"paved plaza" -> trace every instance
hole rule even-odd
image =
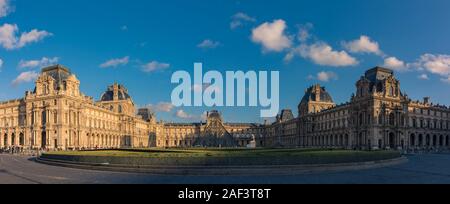
[[[32,158],[20,156],[4,155],[0,155],[0,183],[5,184],[108,184],[195,184],[199,183],[204,184],[358,184],[362,183],[377,184],[405,184],[413,183],[421,184],[450,183],[450,154],[425,154],[421,155],[412,155],[408,156],[409,162],[399,165],[375,169],[340,172],[332,172],[283,176],[172,176],[131,173],[110,172],[75,169],[47,165],[34,162]]]

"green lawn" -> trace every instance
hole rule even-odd
[[[75,162],[119,164],[135,166],[144,165],[181,165],[211,166],[215,165],[219,166],[224,165],[289,165],[312,164],[351,163],[356,162],[377,161],[397,158],[401,156],[399,152],[391,151],[365,151],[310,149],[135,149],[131,150],[110,150],[88,151],[77,151],[55,152],[46,153],[41,156],[44,158],[58,160],[66,160]]]

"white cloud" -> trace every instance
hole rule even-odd
[[[383,52],[380,50],[378,42],[373,41],[367,36],[363,35],[359,37],[361,38],[348,42],[344,42],[343,44],[346,49],[350,52],[353,53],[370,53],[378,55],[383,55]]]
[[[175,114],[176,117],[183,119],[194,119],[197,117],[193,115],[191,115],[187,113],[183,110],[179,109],[181,110],[178,110]]]
[[[450,76],[450,55],[443,55],[423,54],[415,65],[420,69],[424,69],[434,74],[437,74],[446,77]]]
[[[384,60],[384,64],[383,66],[387,68],[393,69],[399,71],[404,71],[408,69],[408,65],[403,61],[400,60],[395,57],[389,57]]]
[[[19,68],[29,68],[44,67],[55,64],[58,62],[59,58],[57,57],[50,58],[44,57],[42,59],[38,60],[28,60],[30,61],[21,60],[18,65]]]
[[[10,0],[0,0],[0,17],[4,17],[8,15],[9,13],[13,12],[13,8],[10,5]]]
[[[142,66],[142,71],[150,73],[155,71],[162,70],[166,69],[170,67],[170,64],[166,63],[161,63],[156,61],[152,61]]]
[[[7,49],[13,49],[16,47],[17,41],[16,33],[18,29],[17,25],[8,24],[4,24],[4,25],[0,27],[0,45]]]
[[[283,60],[285,63],[289,63],[296,55],[296,54],[300,54],[298,52],[298,48],[294,49],[293,49],[286,54]]]
[[[40,31],[36,29],[34,29],[31,31],[22,33],[20,37],[16,35],[19,30],[18,26],[15,24],[4,24],[4,25],[0,27],[0,45],[9,50],[22,48],[23,47],[31,43],[40,41],[49,36],[52,36],[53,34],[46,31]]]
[[[52,36],[53,34],[46,31],[40,31],[36,29],[31,30],[33,31],[22,33],[18,43],[18,48],[24,47],[27,44],[40,41],[49,36]]]
[[[203,41],[197,45],[198,48],[207,49],[213,49],[218,47],[219,45],[220,47],[220,42],[211,40],[209,39],[207,39]]]
[[[18,77],[14,80],[12,82],[13,85],[16,86],[20,84],[25,83],[31,82],[37,79],[39,75],[37,72],[33,71],[28,71],[30,72],[24,72],[20,73]]]
[[[331,80],[336,80],[338,79],[338,75],[336,73],[332,72],[326,72],[322,71],[317,74],[317,79],[323,82],[329,82]]]
[[[359,64],[357,60],[344,51],[335,51],[332,47],[325,43],[321,42],[317,42],[311,45],[300,45],[299,47],[292,51],[292,53],[296,53],[305,58],[310,59],[315,63],[319,65],[326,66],[342,67],[343,66],[353,66]]]
[[[450,76],[449,76],[445,78],[442,78],[441,80],[442,82],[449,83],[450,85]]]
[[[429,78],[427,74],[422,74],[418,76],[419,79],[424,80],[429,80]]]
[[[166,102],[161,102],[156,105],[148,105],[147,107],[151,109],[152,111],[157,112],[171,112],[175,107],[172,103]]]
[[[248,22],[256,22],[256,19],[247,15],[247,14],[240,12],[232,16],[232,22],[230,23],[230,27],[231,29],[235,29],[239,27],[243,26]]]
[[[311,38],[310,30],[314,27],[312,23],[307,23],[307,24],[299,26],[298,36],[297,37],[300,42],[305,42],[310,38]]]
[[[117,66],[125,65],[129,63],[129,56],[127,56],[122,58],[116,59],[112,59],[107,61],[100,65],[101,68],[118,67]]]
[[[0,72],[1,72],[4,62],[1,58],[0,61]]]
[[[272,23],[266,22],[257,27],[258,28],[253,29],[251,38],[253,42],[257,43],[262,44],[264,51],[270,51],[279,52],[291,47],[292,43],[290,38],[285,34],[285,30],[287,27],[285,20],[274,20]]]

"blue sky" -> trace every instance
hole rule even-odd
[[[355,88],[355,83],[366,70],[378,65],[388,65],[395,69],[403,90],[413,99],[420,99],[424,96],[430,96],[435,103],[450,105],[450,10],[450,2],[445,0],[396,0],[362,1],[358,0],[338,1],[291,1],[283,0],[271,1],[243,0],[239,1],[177,0],[152,1],[126,0],[67,0],[63,1],[45,0],[38,1],[26,0],[0,0],[0,57],[1,61],[0,84],[0,101],[23,97],[25,91],[35,88],[33,83],[41,65],[59,63],[71,68],[81,82],[81,91],[98,99],[109,83],[118,82],[126,86],[138,106],[152,105],[160,119],[168,121],[199,121],[201,114],[209,108],[174,108],[169,105],[171,92],[176,85],[169,83],[172,73],[179,70],[193,71],[193,62],[203,62],[205,70],[280,70],[280,102],[282,108],[290,108],[297,112],[297,106],[307,87],[318,82],[328,89],[337,104],[348,101]],[[262,122],[258,108],[219,108],[227,121]]]

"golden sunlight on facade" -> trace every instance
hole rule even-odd
[[[197,147],[305,147],[359,149],[448,149],[450,140],[450,109],[446,106],[431,104],[428,97],[421,101],[412,101],[400,88],[400,83],[395,77],[392,70],[377,67],[367,71],[356,84],[356,92],[346,104],[336,105],[331,96],[323,86],[315,85],[307,89],[298,107],[298,118],[289,110],[283,110],[274,123],[270,124],[242,123],[226,123],[218,111],[209,111],[205,122],[191,123],[172,123],[158,122],[152,112],[148,108],[137,109],[126,88],[119,84],[110,85],[97,101],[79,91],[80,81],[64,66],[56,65],[43,69],[35,84],[35,90],[26,92],[24,98],[0,103],[0,148],[10,148],[60,150],[131,148],[163,147],[167,148],[178,147],[182,148]]]

